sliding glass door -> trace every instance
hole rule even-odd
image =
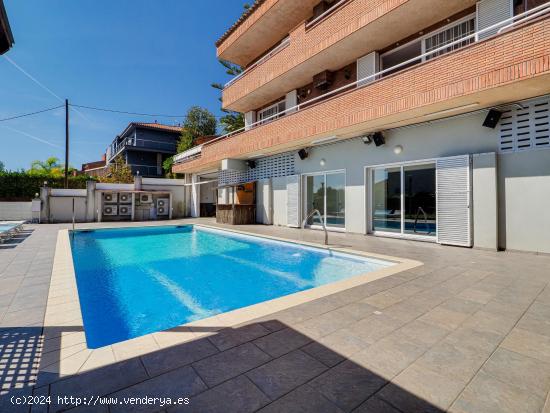
[[[432,237],[436,237],[436,176],[434,163],[425,163],[374,168],[371,172],[371,220],[373,232]]]
[[[305,203],[304,208],[305,216],[309,215],[312,211],[316,209],[320,212],[320,217],[317,213],[308,219],[307,225],[312,226],[320,226],[324,222],[327,227],[340,228],[345,228],[345,172],[328,172],[309,175],[305,175],[304,184]]]

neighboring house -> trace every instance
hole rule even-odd
[[[405,1],[343,0],[327,1],[259,0],[216,42],[218,58],[240,65],[245,71],[224,86],[223,108],[245,113],[245,129],[177,155],[173,172],[188,174],[195,196],[190,197],[193,203],[199,202],[205,174],[217,176],[219,186],[257,181],[257,218],[259,222],[298,227],[314,208],[322,213],[305,223],[316,229],[324,222],[330,230],[496,249],[524,250],[550,253],[550,2],[530,0],[409,0]],[[193,215],[200,213],[199,205],[190,204]],[[220,189],[218,202],[225,202],[227,195]]]
[[[81,173],[84,174],[97,177],[104,176],[108,171],[106,163],[106,155],[102,155],[102,160],[82,164]]]
[[[106,155],[107,165],[111,164],[117,156],[122,156],[126,164],[130,166],[134,175],[138,174],[147,177],[159,177],[164,175],[162,164],[167,158],[176,154],[177,145],[182,127],[180,126],[172,126],[155,123],[145,123],[131,122],[121,134],[114,139],[112,143],[107,149]]]
[[[2,0],[0,0],[0,55],[4,54],[11,48],[14,43],[14,39],[11,30],[6,11]]]

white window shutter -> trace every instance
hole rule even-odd
[[[357,88],[373,82],[376,78],[372,77],[367,80],[362,81],[360,80],[366,78],[369,76],[373,75],[379,71],[379,54],[376,52],[371,52],[371,53],[362,57],[357,60],[357,81],[358,79]]]
[[[300,222],[300,175],[292,175],[287,177],[287,226],[292,227],[300,227],[301,223]]]
[[[487,28],[505,20],[513,16],[513,9],[512,0],[482,0],[477,3],[476,15],[477,19],[477,31]],[[500,27],[487,31],[478,36],[477,40],[482,40],[496,34]]]
[[[436,175],[437,189],[436,193],[437,203],[437,237],[439,243],[443,244],[472,247],[471,220],[471,163],[469,155],[462,155],[453,157],[441,158],[436,161]]]
[[[250,129],[252,124],[256,122],[256,112],[254,111],[248,111],[250,112],[246,112],[244,116],[245,126],[245,130],[249,130]]]
[[[289,92],[288,92],[285,97],[285,108],[288,109],[292,108],[296,106],[298,102],[297,99],[297,90],[293,90]],[[286,114],[294,113],[296,109],[293,109],[286,112]]]

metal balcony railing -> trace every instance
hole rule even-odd
[[[176,152],[177,147],[176,143],[165,142],[154,140],[142,139],[132,136],[124,138],[121,142],[113,142],[110,146],[108,151],[109,155],[108,159],[109,161],[116,157],[121,152],[128,147],[141,148],[149,150],[156,150],[168,152]]]

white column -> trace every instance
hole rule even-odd
[[[192,175],[191,198],[191,217],[200,217],[200,185],[198,185],[199,179],[198,175],[194,174]]]

